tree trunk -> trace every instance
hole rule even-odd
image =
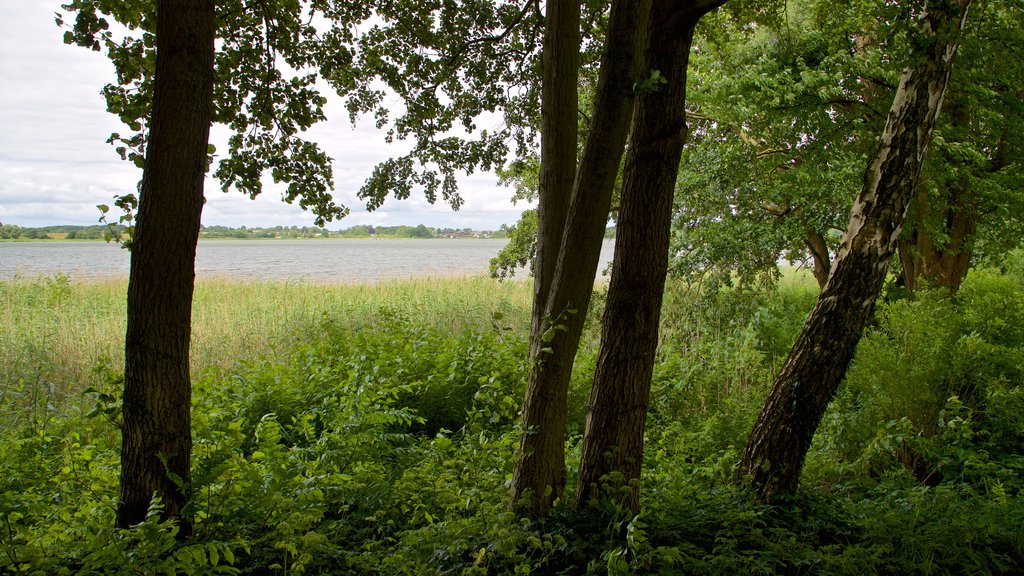
[[[819,285],[819,288],[823,289],[831,272],[831,261],[827,244],[823,235],[819,232],[812,229],[808,229],[805,238],[805,242],[812,256],[813,265],[813,269],[812,273]]]
[[[922,189],[912,203],[909,214],[916,221],[912,232],[900,240],[898,248],[900,261],[903,268],[905,289],[912,291],[917,289],[918,281],[922,280],[930,286],[947,288],[952,292],[958,290],[968,270],[972,253],[970,242],[976,230],[977,211],[966,180],[961,180],[948,189],[949,198],[942,203],[940,214],[928,214],[937,207],[929,204],[927,190]],[[933,218],[938,219],[945,238],[938,242],[928,227]]]
[[[927,186],[921,185],[908,210],[908,226],[898,245],[898,252],[903,271],[904,287],[913,292],[921,279],[929,286],[948,288],[951,292],[957,291],[967,273],[972,253],[971,242],[976,231],[977,213],[977,202],[966,176],[961,176],[948,184],[944,195],[929,197]],[[960,130],[969,130],[970,112],[963,103],[947,103],[946,115],[951,117],[951,125]],[[945,158],[948,164],[964,170],[963,163],[956,158]]]
[[[580,2],[573,0],[552,0],[546,4],[544,41],[542,58],[541,145],[541,161],[539,177],[537,246],[534,258],[534,291],[530,354],[531,359],[538,357],[543,346],[540,337],[547,303],[554,278],[576,175],[579,55],[580,41]],[[540,477],[552,477],[556,471],[537,467],[532,471]],[[513,503],[517,503],[516,484],[513,483]],[[565,419],[566,412],[561,415],[544,416]],[[517,473],[527,471],[518,465]]]
[[[796,490],[802,465],[818,425],[843,376],[878,297],[909,204],[915,192],[919,174],[952,67],[958,38],[965,21],[970,0],[930,0],[916,17],[919,28],[914,44],[925,50],[902,75],[880,142],[868,161],[863,187],[854,205],[847,230],[830,277],[801,332],[760,413],[744,451],[739,472],[765,502]]]
[[[576,172],[578,133],[577,125],[580,34],[580,3],[576,0],[551,0],[546,4],[545,27],[542,61],[543,72],[541,102],[541,157],[538,188],[538,218],[536,251],[534,258],[534,292],[531,337],[531,358],[536,357],[541,345],[539,336],[555,272],[571,199]]]
[[[620,200],[613,267],[604,316],[600,349],[589,403],[575,504],[578,509],[601,494],[608,474],[618,472],[627,489],[614,492],[620,504],[638,511],[639,503],[637,487],[643,459],[643,439],[667,268],[673,197],[680,159],[686,136],[685,107],[687,66],[695,26],[702,15],[725,1],[695,2],[678,0],[654,0],[649,26],[646,70],[657,71],[667,83],[643,88],[637,101]]]
[[[540,323],[535,326],[531,337],[530,372],[523,412],[523,429],[512,481],[511,499],[513,508],[522,513],[537,516],[545,514],[565,490],[565,444],[568,387],[597,268],[614,185],[627,134],[633,101],[633,87],[637,80],[642,58],[643,37],[650,8],[650,0],[615,0],[612,4],[608,30],[595,99],[595,109],[574,183],[573,192],[550,289]]]
[[[182,534],[188,534],[188,521],[182,515],[187,499],[191,453],[189,351],[195,251],[200,224],[209,132],[212,116],[215,17],[213,0],[159,0],[157,4],[157,52],[154,97],[136,227],[132,243],[128,298],[121,462],[121,484],[116,523],[124,528],[144,520],[154,495],[160,496],[164,517],[182,519]]]

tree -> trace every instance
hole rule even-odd
[[[556,223],[539,222],[538,252],[541,256],[540,275],[535,277],[534,311],[544,310],[531,332],[529,376],[523,410],[523,429],[512,480],[512,504],[519,512],[543,516],[562,495],[565,485],[565,441],[568,387],[598,264],[601,246],[620,160],[623,153],[634,97],[633,87],[640,78],[645,33],[651,0],[614,0],[612,4],[590,125],[571,189],[548,189],[546,182],[540,186],[544,194],[571,195],[561,234],[547,233]],[[544,45],[544,50],[556,54],[563,50],[577,50],[571,37],[556,37]],[[557,255],[549,285],[544,284],[545,268],[553,254]],[[557,82],[576,84],[576,75],[563,76]],[[542,141],[554,136],[544,131]],[[544,175],[549,167],[541,165],[540,173]]]
[[[886,50],[899,51],[901,37],[889,22],[905,22],[890,12],[878,16],[876,5],[857,2],[836,6],[832,3],[803,1],[788,3],[782,18],[750,27],[745,22],[724,26],[709,35],[693,65],[697,88],[692,98],[694,143],[686,153],[677,199],[680,206],[674,233],[675,270],[688,277],[712,271],[728,278],[736,272],[742,281],[775,281],[780,258],[812,261],[814,274],[821,286],[827,278],[837,238],[833,233],[844,225],[870,147],[885,115],[876,105],[878,83],[890,84],[890,69],[879,45],[863,43],[864,28],[892,40]]]
[[[228,153],[215,172],[225,189],[236,187],[253,197],[262,191],[261,174],[268,169],[276,180],[290,183],[284,197],[314,211],[319,223],[346,214],[346,208],[336,205],[328,191],[332,184],[330,162],[316,145],[300,138],[301,132],[322,118],[323,97],[312,87],[317,75],[300,73],[319,47],[309,40],[315,33],[296,4],[246,6],[202,0],[123,3],[104,0],[75,0],[62,8],[76,13],[73,29],[66,31],[64,41],[107,53],[117,72],[117,82],[103,87],[108,107],[135,133],[130,136],[110,135],[118,154],[143,168],[138,200],[132,193],[118,198],[114,203],[130,211],[139,206],[132,246],[125,353],[125,376],[121,487],[116,522],[123,528],[145,519],[154,493],[161,498],[164,516],[183,520],[181,535],[188,534],[189,521],[184,517],[190,476],[190,384],[188,356],[195,253],[203,201],[203,180],[211,160],[208,135],[212,120],[223,122],[233,130]],[[285,54],[296,75],[287,79],[276,66],[277,54]],[[120,24],[118,38],[109,23],[111,19]]]
[[[310,69],[321,59],[334,62],[343,56],[327,57],[338,41],[333,38],[320,39],[310,20],[327,13],[310,7],[307,15],[300,4],[279,0],[271,2],[230,1],[216,3],[217,16],[213,120],[230,128],[228,149],[216,164],[215,175],[225,192],[233,188],[253,198],[263,192],[262,176],[269,171],[274,181],[288,184],[282,196],[287,203],[297,202],[314,214],[317,225],[347,215],[348,209],[335,203],[331,193],[333,175],[331,159],[314,142],[303,138],[303,132],[324,118],[323,108],[327,99],[314,87],[319,75]],[[108,109],[133,132],[129,136],[114,132],[108,139],[121,158],[143,167],[154,87],[155,37],[155,3],[151,0],[127,3],[111,0],[73,0],[61,8],[75,14],[74,24],[64,33],[64,42],[104,52],[115,66],[116,81],[102,87]],[[138,202],[132,193],[115,200],[117,206],[132,208]],[[66,26],[62,15],[55,17],[59,26]],[[209,150],[211,164],[215,151]]]
[[[635,482],[639,480],[643,456],[643,436],[659,329],[660,313],[668,264],[668,251],[676,177],[686,134],[686,75],[696,24],[708,12],[723,4],[727,0],[655,0],[647,34],[646,62],[649,78],[638,90],[618,212],[614,260],[603,320],[600,350],[589,403],[581,458],[576,508],[600,495],[602,478],[615,471],[628,486],[620,502],[637,511],[640,502]]]
[[[1024,38],[1024,7],[1020,3],[992,0],[975,9],[971,27],[958,51],[957,77],[951,82],[946,99],[944,119],[937,127],[935,140],[925,168],[925,175],[910,206],[907,221],[898,249],[904,286],[912,291],[922,282],[956,291],[964,278],[970,265],[979,258],[994,257],[1017,245],[1021,236],[1024,181],[1021,176],[1019,151],[1024,144],[1024,92],[1020,84],[1005,79],[1024,76],[1024,63],[1017,53]]]
[[[760,498],[767,501],[796,491],[799,473],[817,427],[846,370],[864,327],[870,318],[898,240],[908,205],[913,197],[952,68],[960,34],[965,22],[970,0],[931,0],[918,6],[913,18],[918,28],[910,43],[915,49],[912,60],[902,74],[882,136],[865,169],[863,187],[854,204],[847,230],[830,276],[772,388],[745,447],[738,474],[752,485]]]
[[[706,33],[691,68],[698,81],[690,99],[693,141],[685,153],[677,200],[680,205],[673,236],[674,271],[687,277],[711,271],[726,278],[774,280],[780,259],[811,262],[820,287],[826,281],[866,159],[886,120],[886,108],[896,90],[902,60],[892,55],[907,53],[911,4],[864,1],[841,3],[802,0],[788,3],[784,19],[776,23],[759,19],[756,28],[725,22]],[[930,266],[959,259],[959,266],[1013,246],[1020,234],[1021,198],[1016,155],[1005,155],[1005,165],[996,160],[1007,127],[1006,152],[1020,148],[1013,127],[1022,125],[1019,87],[1003,79],[1021,75],[1021,60],[1014,52],[1021,39],[1023,11],[1018,3],[990,0],[976,12],[957,58],[958,71],[948,87],[947,111],[938,121],[935,140],[922,172],[922,184],[910,210],[899,252],[906,284],[911,289],[926,256],[937,255],[947,243],[949,258],[928,258]],[[973,225],[977,232],[957,241]]]
[[[324,14],[332,24],[320,37],[323,43],[316,60],[320,63],[322,75],[345,101],[353,122],[360,114],[373,114],[377,127],[385,130],[385,142],[408,140],[410,151],[379,163],[358,193],[371,211],[381,206],[390,195],[401,200],[420,190],[430,203],[441,197],[456,210],[463,204],[456,181],[457,173],[499,168],[513,149],[517,156],[526,156],[534,141],[539,84],[535,81],[540,21],[539,4],[533,0],[464,2],[445,0],[437,2],[327,2]],[[492,127],[478,128],[481,116],[498,112],[503,121]],[[402,111],[396,115],[388,105],[396,100],[402,102]],[[363,31],[356,33],[359,22]]]
[[[554,280],[577,170],[577,125],[580,31],[580,3],[575,0],[551,0],[545,4],[545,23],[542,54],[541,105],[541,148],[537,190],[536,231],[533,257],[534,281],[529,362],[539,361],[546,343],[539,335],[544,328],[550,290]],[[558,395],[568,395],[556,389],[549,396],[538,389],[531,369],[531,389],[526,394],[523,417],[524,427],[513,476],[512,503],[522,510],[543,514],[564,485],[564,440],[567,405]],[[532,498],[526,498],[528,491],[532,491]]]
[[[190,478],[191,435],[189,353],[195,254],[203,202],[203,187],[207,166],[207,149],[213,109],[215,12],[213,0],[158,1],[156,13],[156,54],[153,99],[135,234],[132,247],[128,295],[121,461],[121,485],[117,511],[117,526],[127,527],[145,519],[154,493],[161,498],[164,517],[183,518]]]

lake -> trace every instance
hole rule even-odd
[[[442,239],[420,240],[392,239],[332,239],[328,240],[201,240],[198,245],[196,268],[199,279],[220,277],[260,280],[301,280],[319,282],[371,282],[388,279],[421,277],[487,275],[489,261],[506,243],[507,239]],[[116,245],[99,242],[0,242],[0,280],[9,280],[16,276],[30,279],[62,272],[77,280],[127,277],[129,269],[129,254]],[[605,240],[602,252],[601,271],[612,258],[613,241]]]

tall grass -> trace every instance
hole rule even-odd
[[[467,327],[490,330],[497,311],[501,326],[525,331],[529,326],[530,288],[523,282],[498,283],[485,277],[453,277],[391,281],[374,284],[318,284],[274,281],[244,281],[224,278],[198,281],[194,297],[191,360],[193,373],[213,368],[229,368],[237,361],[265,356],[276,358],[286,355],[297,338],[314,338],[323,320],[329,319],[333,324],[357,328],[371,325],[382,313],[397,314],[454,331]],[[126,280],[76,282],[61,274],[52,277],[0,281],[0,389],[31,399],[44,397],[53,400],[76,394],[97,383],[93,368],[103,360],[117,368],[123,363]]]
[[[75,284],[65,277],[0,283],[0,540],[0,573],[168,573],[212,573],[218,561],[246,574],[280,573],[363,574],[659,573],[694,574],[1024,574],[1024,329],[1024,261],[1013,268],[973,272],[954,301],[942,290],[882,303],[843,385],[815,438],[799,492],[791,502],[766,507],[735,486],[735,466],[771,381],[815,300],[816,287],[803,276],[786,277],[775,291],[706,285],[700,292],[670,282],[647,422],[640,517],[578,515],[563,507],[541,523],[508,512],[506,487],[521,432],[517,425],[526,371],[529,284],[498,284],[486,279],[443,279],[346,286],[214,280],[200,282],[195,299],[193,358],[196,371],[193,411],[194,541],[175,545],[173,527],[152,518],[128,531],[111,531],[119,473],[117,428],[104,418],[83,418],[87,404],[48,404],[55,395],[81,391],[95,356],[109,353],[118,367],[124,319],[124,282]],[[575,469],[595,356],[596,306],[570,391],[568,468]],[[520,332],[513,338],[497,338],[494,326]],[[234,363],[264,354],[266,361]]]

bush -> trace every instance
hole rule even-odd
[[[119,374],[107,364],[96,370],[94,391],[73,401],[25,400],[34,388],[27,380],[0,393],[4,413],[0,453],[0,572],[42,574],[630,574],[887,574],[1020,573],[1024,568],[1024,455],[1024,395],[1021,388],[1022,342],[998,317],[1022,292],[1011,273],[991,271],[971,275],[957,299],[936,292],[882,305],[844,385],[816,437],[800,491],[790,502],[762,506],[734,482],[735,465],[783,351],[806,313],[810,299],[800,291],[757,292],[721,289],[717,294],[674,292],[666,310],[666,335],[658,352],[641,488],[641,514],[611,507],[574,513],[569,507],[594,353],[592,340],[584,344],[570,392],[569,494],[545,520],[521,519],[507,509],[508,488],[519,437],[519,412],[525,378],[526,335],[503,329],[500,315],[476,323],[432,319],[382,309],[375,315],[304,323],[287,350],[207,371],[194,377],[193,538],[181,543],[174,522],[160,522],[157,502],[146,521],[130,530],[111,529],[117,487]],[[60,282],[36,286],[37,297],[63,306]]]
[[[972,271],[955,300],[944,291],[919,291],[914,298],[880,304],[874,325],[862,339],[844,384],[826,416],[811,458],[826,468],[839,469],[846,463],[861,467],[859,474],[880,478],[895,466],[905,468],[917,481],[933,485],[940,482],[967,483],[983,491],[991,481],[1009,481],[1014,492],[1024,485],[1020,478],[1012,479],[1021,469],[1020,447],[1024,444],[1024,411],[1022,384],[1024,365],[1024,290],[1016,280],[994,269]]]

